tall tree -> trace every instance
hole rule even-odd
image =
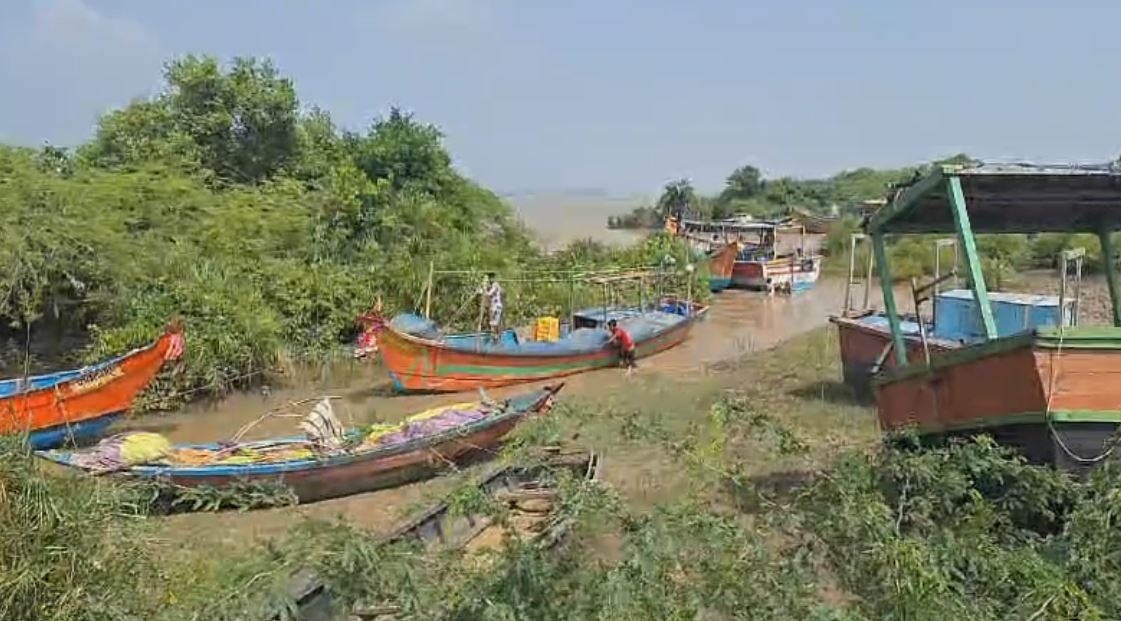
[[[443,136],[437,127],[414,120],[413,116],[393,107],[387,117],[377,120],[365,137],[350,137],[351,147],[359,167],[373,180],[386,179],[398,190],[410,187],[435,194],[442,190],[452,175],[451,159],[442,143]]]
[[[199,164],[222,179],[240,183],[256,183],[275,175],[293,162],[298,152],[298,101],[292,81],[279,75],[271,61],[237,57],[228,71],[224,71],[215,58],[188,56],[170,62],[165,69],[167,91],[150,101],[137,101],[102,118],[94,142],[82,151],[95,164],[114,167],[136,165],[158,160]]]
[[[687,178],[667,183],[657,203],[659,213],[663,219],[671,216],[681,218],[696,212],[697,196],[694,188]]]
[[[188,56],[170,63],[165,75],[170,88],[167,101],[176,123],[198,146],[203,165],[224,178],[239,182],[257,182],[270,177],[295,158],[297,142],[298,101],[292,81],[279,75],[271,61],[236,57],[229,72],[224,74],[215,58]]]
[[[755,166],[745,165],[734,170],[727,178],[725,187],[720,196],[720,201],[725,203],[735,200],[746,200],[755,197],[763,188],[761,173]]]

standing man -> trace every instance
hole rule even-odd
[[[496,273],[489,271],[481,293],[485,298],[487,302],[489,313],[489,327],[492,334],[492,338],[497,342],[499,338],[501,327],[503,308],[502,289],[497,280]]]
[[[637,367],[635,360],[636,350],[635,344],[631,336],[626,330],[619,326],[615,319],[610,319],[607,324],[608,330],[611,336],[607,342],[609,346],[615,344],[618,348],[620,363],[626,370],[628,377]]]

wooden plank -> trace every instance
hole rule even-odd
[[[875,232],[872,236],[872,242],[878,268],[881,285],[883,293],[885,312],[888,318],[895,350],[896,366],[901,367],[907,366],[907,355],[906,346],[900,323],[900,318],[897,310],[889,264],[887,260],[883,235]]]
[[[939,187],[944,178],[941,170],[935,170],[904,190],[888,205],[878,210],[873,214],[864,228],[867,233],[876,233],[882,231],[888,224],[906,214],[918,203],[920,199]]]
[[[1112,238],[1112,231],[1108,228],[1103,227],[1098,233],[1102,251],[1102,256],[1112,305],[1113,323],[1114,327],[1121,327],[1121,292],[1119,292],[1116,262],[1116,252]],[[1063,269],[1067,269],[1064,264]]]
[[[982,271],[981,266],[960,180],[959,176],[950,176],[947,181],[947,193],[953,213],[960,244],[964,252],[966,266],[972,287],[973,295],[987,340],[996,339],[997,333],[987,290]]]

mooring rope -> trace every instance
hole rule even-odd
[[[1045,415],[1045,420],[1049,430],[1056,443],[1067,456],[1076,462],[1082,464],[1096,464],[1109,457],[1117,445],[1117,441],[1111,441],[1108,448],[1100,454],[1091,458],[1082,457],[1073,452],[1066,444],[1054,426],[1051,415],[1052,403],[1058,375],[1057,367],[1061,358],[1065,335],[1065,326],[1062,320],[1063,309],[1060,308],[1060,323],[1058,347],[1051,355],[1051,362],[1049,370],[1049,381]]]

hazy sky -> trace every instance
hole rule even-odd
[[[733,166],[752,162],[770,175],[815,176],[864,165],[900,165],[965,151],[978,156],[1058,161],[1111,159],[1121,153],[1121,73],[1117,68],[1121,1],[988,0],[927,2],[896,0],[329,0],[191,0],[0,0],[0,140],[29,144],[78,142],[89,136],[99,113],[159,89],[162,62],[182,52],[269,56],[295,81],[303,104],[324,107],[344,126],[358,129],[396,104],[441,127],[460,168],[496,190],[602,188],[614,192],[654,192],[666,180],[686,176],[705,189],[717,188]]]

